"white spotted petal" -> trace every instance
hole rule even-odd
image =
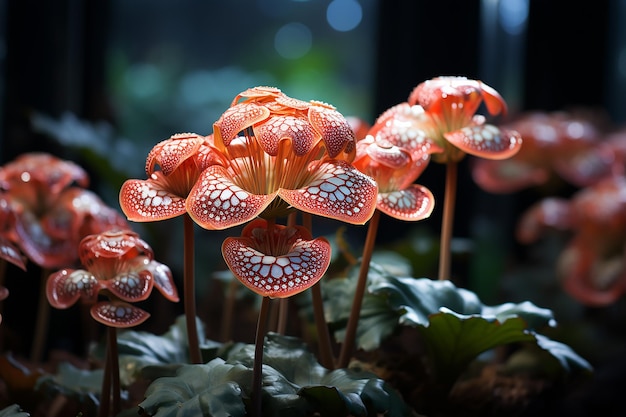
[[[129,220],[137,222],[150,222],[168,219],[176,217],[185,213],[186,209],[185,204],[185,199],[172,193],[163,187],[158,181],[148,180],[138,180],[132,179],[124,182],[121,188],[119,198],[120,205]],[[153,176],[160,174],[156,173]]]
[[[377,208],[382,212],[394,218],[405,221],[416,221],[428,218],[432,213],[434,206],[434,196],[428,188],[418,184],[413,184],[405,189],[393,191],[388,193],[382,193],[378,194],[378,199]]]
[[[144,322],[150,317],[149,313],[128,303],[116,301],[114,302],[102,301],[92,306],[90,310],[91,316],[97,321],[109,327],[124,328],[134,327]]]
[[[252,247],[250,239],[229,237],[223,243],[222,252],[227,265],[239,281],[251,290],[262,296],[274,298],[284,298],[292,296],[309,288],[318,282],[322,277],[330,264],[331,250],[329,242],[324,237],[311,240],[298,239],[292,246],[290,251],[284,255],[278,256],[267,255]]]
[[[238,186],[227,177],[228,172],[224,167],[215,165],[206,169],[190,192],[186,202],[186,209],[193,220],[203,228],[211,230],[220,230],[246,223],[259,215],[276,198],[277,192],[265,195],[252,194]]]
[[[97,298],[97,294],[100,288],[100,284],[97,278],[92,274],[85,270],[81,270],[63,269],[50,275],[46,283],[46,295],[52,307],[62,309],[68,308],[81,298],[86,301],[95,301]]]
[[[312,182],[302,188],[295,190],[280,189],[279,196],[294,207],[302,211],[346,222],[352,224],[365,224],[372,216],[376,206],[378,187],[373,179],[359,171],[351,165],[343,161],[330,161],[320,164],[317,169],[318,173]]]
[[[456,147],[469,154],[483,158],[497,160],[510,158],[518,152],[522,144],[522,140],[521,136],[518,132],[511,130],[501,129],[493,125],[485,124],[479,124],[465,127],[456,131],[450,132],[444,134],[445,138]]]

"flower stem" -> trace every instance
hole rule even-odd
[[[111,388],[112,398],[111,403],[112,407],[112,415],[117,416],[121,409],[121,390],[119,368],[119,364],[117,340],[117,329],[114,327],[108,327],[108,354],[109,358],[108,362],[110,370],[111,380]]]
[[[334,356],[332,350],[331,341],[328,326],[325,319],[323,300],[321,290],[321,281],[319,281],[311,287],[312,298],[314,311],[314,316],[318,337],[320,361],[321,364],[328,369],[334,369]],[[303,213],[303,227],[304,225],[310,232],[312,228],[312,216],[308,213]]]
[[[446,176],[443,213],[442,220],[440,247],[439,271],[438,280],[444,280],[450,279],[451,267],[451,243],[454,218],[457,183],[457,174],[458,162],[448,162],[446,165]]]
[[[119,370],[119,364],[117,342],[117,329],[114,327],[107,327],[107,346],[105,360],[104,375],[102,383],[100,400],[99,417],[107,417],[110,415],[117,416],[121,409],[121,390]]]
[[[368,229],[359,272],[358,279],[351,310],[347,325],[345,336],[339,358],[338,363],[338,368],[345,368],[349,365],[349,360],[354,350],[355,340],[363,297],[365,292],[370,263],[374,248],[380,217],[380,211],[376,209],[373,215],[369,222]]]
[[[189,348],[190,362],[194,364],[199,364],[202,360],[199,344],[199,340],[196,319],[195,283],[194,268],[194,222],[188,214],[184,214],[184,269],[183,273],[184,287],[184,306]]]
[[[255,343],[255,353],[253,367],[253,378],[251,398],[252,398],[252,417],[262,417],[262,379],[263,351],[266,325],[270,301],[270,297],[263,297],[260,309],[257,325]]]
[[[47,335],[47,331],[49,319],[50,307],[47,297],[46,292],[47,279],[50,272],[47,268],[42,268],[41,273],[41,279],[39,291],[39,295],[37,315],[31,353],[31,360],[34,362],[38,362],[42,360],[43,356],[44,347],[46,343]]]

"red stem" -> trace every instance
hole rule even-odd
[[[41,273],[39,292],[38,308],[31,354],[31,360],[34,362],[39,362],[42,360],[43,356],[44,347],[46,343],[49,318],[50,306],[47,298],[46,291],[47,279],[51,272],[46,268],[42,268]]]
[[[439,271],[438,280],[444,280],[450,279],[451,269],[451,243],[454,218],[457,183],[457,170],[458,164],[455,162],[448,162],[446,165],[446,176],[443,213],[442,222],[440,248]]]
[[[202,362],[196,319],[195,281],[194,272],[194,222],[188,214],[184,214],[184,219],[184,283],[184,306],[189,348],[190,362],[194,364],[198,364]]]
[[[270,297],[263,297],[258,318],[255,341],[255,353],[253,367],[253,377],[251,398],[252,400],[252,417],[262,417],[262,376],[263,354],[264,341],[266,330],[267,319],[270,301]]]
[[[319,281],[311,287],[312,298],[314,311],[314,316],[318,337],[320,360],[321,365],[322,365],[328,369],[334,369],[334,358],[328,326],[325,319],[323,300],[321,290],[321,281]],[[312,229],[312,216],[308,213],[303,213],[303,226],[307,228],[310,232]]]
[[[380,217],[380,212],[376,209],[373,215],[369,222],[368,229],[359,272],[358,279],[351,310],[346,329],[345,336],[339,358],[338,365],[339,368],[346,368],[353,353],[354,349],[357,329],[359,320],[363,297],[365,292],[370,264],[374,248]]]

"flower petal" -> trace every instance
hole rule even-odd
[[[218,120],[214,124],[214,138],[218,147],[222,144],[228,146],[232,140],[237,136],[239,132],[252,125],[267,118],[270,114],[270,110],[266,107],[253,102],[251,103],[242,102],[235,105],[226,110]]]
[[[159,262],[152,260],[147,266],[147,268],[152,274],[154,285],[169,301],[178,302],[179,298],[176,286],[175,285],[171,271],[168,266]]]
[[[162,187],[161,183],[151,180],[138,180],[132,179],[124,182],[120,190],[119,201],[122,210],[130,221],[141,222],[149,222],[163,220],[173,218],[186,213],[185,199],[173,194]]]
[[[496,194],[513,193],[533,186],[540,185],[548,181],[550,174],[546,168],[540,166],[536,166],[514,157],[510,159],[502,160],[490,160],[476,157],[472,160],[471,173],[474,181],[485,191]]]
[[[534,204],[523,213],[516,227],[516,238],[522,243],[528,244],[536,241],[542,236],[543,232],[549,229],[560,230],[568,230],[574,227],[574,218],[573,207],[568,200],[562,198],[550,197],[542,200]]]
[[[291,140],[294,153],[300,156],[306,154],[312,147],[315,136],[312,128],[308,121],[304,119],[292,116],[279,115],[270,118],[254,129],[258,139],[266,153],[273,156],[277,155],[279,147],[279,142],[284,139]]]
[[[26,267],[25,258],[22,254],[18,247],[16,246],[8,240],[0,236],[0,259],[4,260],[11,263],[16,266],[25,271],[26,271]]]
[[[154,283],[151,275],[149,271],[142,271],[140,272],[131,271],[117,275],[115,278],[104,281],[106,284],[106,288],[115,296],[125,301],[141,301],[147,299],[151,292]]]
[[[49,303],[54,307],[60,309],[68,308],[81,298],[92,301],[96,301],[99,288],[99,283],[96,277],[87,271],[83,270],[78,270],[64,269],[50,275],[46,283],[46,293]]]
[[[359,171],[351,165],[343,161],[330,161],[320,165],[318,169],[319,174],[313,182],[298,190],[291,190],[281,189],[278,194],[281,198],[299,210],[353,224],[365,224],[371,217],[376,207],[376,203],[378,188],[374,180]]]
[[[204,171],[187,198],[187,211],[193,220],[203,228],[211,230],[220,230],[242,224],[258,216],[274,199],[277,193],[265,195],[257,195],[249,193],[233,183],[227,176],[227,170],[220,166],[211,166]]]
[[[500,129],[492,125],[474,125],[444,134],[445,138],[456,147],[469,154],[489,159],[503,159],[510,158],[518,152],[522,144],[522,139],[518,132],[511,130]]]
[[[421,185],[414,184],[403,190],[394,191],[389,193],[379,193],[377,207],[380,211],[390,216],[400,220],[409,221],[415,221],[422,220],[430,216],[434,207],[434,197],[429,189]]]
[[[150,314],[143,310],[130,304],[123,302],[111,302],[103,301],[92,306],[90,310],[91,316],[97,321],[109,327],[123,328],[127,328],[139,325],[149,318]]]
[[[301,239],[297,240],[288,254],[281,256],[273,256],[264,254],[249,246],[250,239],[229,237],[224,242],[222,248],[224,259],[235,276],[248,288],[260,295],[275,298],[284,298],[294,295],[307,289],[319,281],[326,271],[330,263],[331,249],[329,242],[324,237],[308,241]]]
[[[342,114],[330,107],[319,104],[311,106],[308,113],[311,124],[315,130],[319,132],[326,145],[328,155],[332,158],[337,158],[342,151],[347,154],[350,161],[354,156],[356,140],[355,134],[350,125]]]
[[[158,143],[151,149],[146,160],[146,173],[149,175],[153,173],[156,165],[158,164],[162,173],[166,176],[170,174],[184,161],[195,154],[203,143],[205,139],[201,136],[194,133],[180,133],[171,136],[171,137]]]

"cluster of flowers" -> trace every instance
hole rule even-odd
[[[479,81],[458,77],[439,77],[419,84],[406,101],[387,110],[358,138],[349,120],[327,103],[295,99],[272,87],[253,87],[237,95],[230,106],[213,125],[213,131],[208,137],[192,133],[176,134],[154,146],[146,159],[147,180],[129,179],[122,186],[118,201],[128,220],[138,222],[160,221],[186,214],[205,230],[220,230],[245,224],[240,238],[227,238],[222,247],[224,259],[236,277],[247,287],[261,295],[276,298],[288,297],[307,289],[322,278],[330,262],[330,244],[323,238],[312,239],[312,231],[300,225],[280,225],[276,221],[298,211],[354,224],[366,224],[376,210],[401,220],[412,221],[428,218],[434,207],[434,197],[426,187],[414,183],[432,159],[441,163],[456,162],[467,153],[491,159],[509,158],[521,148],[520,134],[485,123],[485,117],[475,113],[483,102],[492,115],[506,112],[506,103],[496,91]],[[0,169],[2,258],[25,269],[24,257],[49,270],[63,268],[48,278],[47,295],[51,305],[64,309],[81,299],[93,303],[92,314],[96,320],[114,327],[132,327],[147,319],[147,313],[128,303],[145,299],[155,285],[168,300],[179,301],[170,270],[154,260],[151,248],[129,227],[128,223],[87,189],[88,175],[77,165],[45,154],[27,154]],[[108,296],[108,301],[99,301],[98,294]],[[74,269],[78,260],[86,269]]]
[[[492,114],[506,111],[505,103],[498,93],[483,83],[461,77],[441,77],[420,84],[411,94],[408,101],[392,108],[380,116],[363,137],[357,137],[349,121],[332,106],[321,102],[295,99],[272,87],[254,87],[235,96],[230,108],[215,122],[212,135],[178,134],[156,145],[150,153],[146,165],[148,180],[129,180],[121,187],[120,205],[130,221],[157,221],[187,213],[198,225],[209,230],[223,229],[247,223],[240,238],[227,238],[222,247],[225,261],[236,277],[246,286],[260,295],[278,298],[291,296],[315,284],[323,275],[330,261],[330,245],[322,238],[312,239],[311,231],[299,226],[280,225],[275,222],[296,210],[352,224],[366,224],[376,209],[400,220],[414,221],[429,217],[434,205],[433,196],[427,188],[414,183],[432,157],[439,161],[458,160],[466,153],[492,158],[507,158],[521,147],[521,138],[515,131],[502,130],[485,123],[485,118],[475,114],[483,100]]]
[[[613,303],[626,292],[626,138],[626,131],[614,128],[597,113],[571,110],[550,113],[540,112],[525,113],[508,123],[508,127],[518,131],[524,136],[524,148],[512,158],[501,161],[475,160],[472,165],[473,178],[481,188],[494,193],[510,193],[532,188],[540,188],[545,197],[536,202],[523,213],[517,226],[517,239],[524,244],[535,243],[549,231],[570,234],[571,239],[557,261],[557,273],[564,289],[579,302],[593,306],[605,306]],[[576,190],[570,195],[558,196],[561,185],[568,185]]]

